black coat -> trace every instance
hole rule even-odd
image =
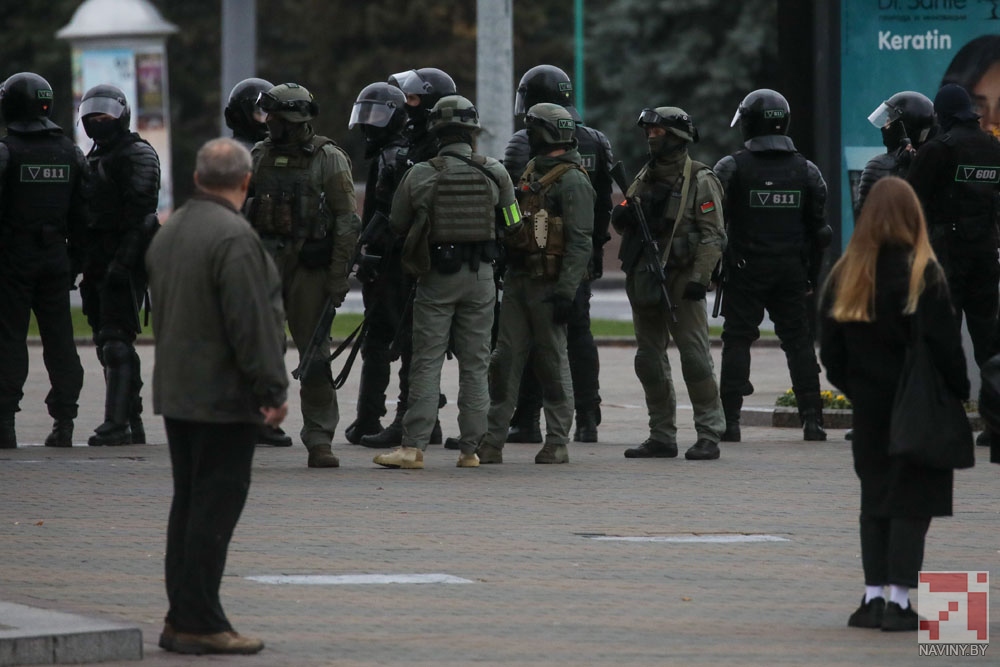
[[[908,465],[887,455],[891,410],[910,335],[911,317],[902,313],[907,295],[909,274],[908,261],[909,249],[887,246],[880,251],[876,271],[875,319],[871,322],[836,322],[829,315],[833,295],[828,291],[824,299],[820,357],[830,382],[852,401],[854,408],[852,447],[855,471],[861,482],[861,512],[867,516],[923,518],[952,515],[953,472],[949,470],[938,470]],[[960,397],[967,398],[970,390],[960,335],[943,275],[938,266],[932,263],[924,276],[928,285],[918,302],[925,336],[935,362],[945,381]]]

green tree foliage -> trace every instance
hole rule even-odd
[[[776,0],[611,0],[588,13],[587,60],[591,77],[588,83],[588,121],[607,134],[632,175],[644,161],[645,143],[634,122],[644,107],[679,106],[692,116],[702,140],[691,148],[692,156],[711,165],[740,146],[738,130],[728,127],[738,105],[747,93],[763,84],[777,57]]]

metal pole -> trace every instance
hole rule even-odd
[[[513,81],[512,12],[512,0],[477,0],[477,58],[476,75],[477,87],[474,102],[480,114],[480,123],[483,129],[478,139],[477,152],[499,159],[503,157],[504,150],[513,132],[513,108],[514,86]]]
[[[245,79],[256,75],[256,0],[222,0],[222,50],[221,57],[222,67],[220,84],[221,88],[219,113],[220,123],[220,132],[222,136],[229,136],[232,132],[226,127],[223,112],[228,100],[229,93],[236,84]]]
[[[573,81],[575,94],[575,106],[580,116],[585,118],[585,86],[584,63],[585,42],[584,33],[584,0],[575,0],[574,4],[575,10],[574,18],[575,32],[575,65]]]

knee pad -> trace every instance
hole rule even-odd
[[[639,350],[634,359],[634,367],[636,375],[642,385],[647,386],[661,385],[665,383],[661,361],[659,358],[655,358],[651,355],[644,354]]]
[[[120,340],[112,339],[104,342],[100,347],[99,358],[102,358],[104,364],[109,367],[119,367],[128,364],[132,358],[132,351],[129,345]]]

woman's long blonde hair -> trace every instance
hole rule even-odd
[[[875,281],[876,263],[881,247],[888,244],[912,247],[908,293],[904,313],[911,314],[915,312],[919,298],[925,287],[924,275],[928,262],[937,261],[929,242],[925,217],[919,200],[911,186],[901,178],[890,176],[879,179],[868,194],[852,236],[844,253],[831,270],[829,279],[835,291],[831,314],[833,319],[840,322],[871,322],[874,315]]]

